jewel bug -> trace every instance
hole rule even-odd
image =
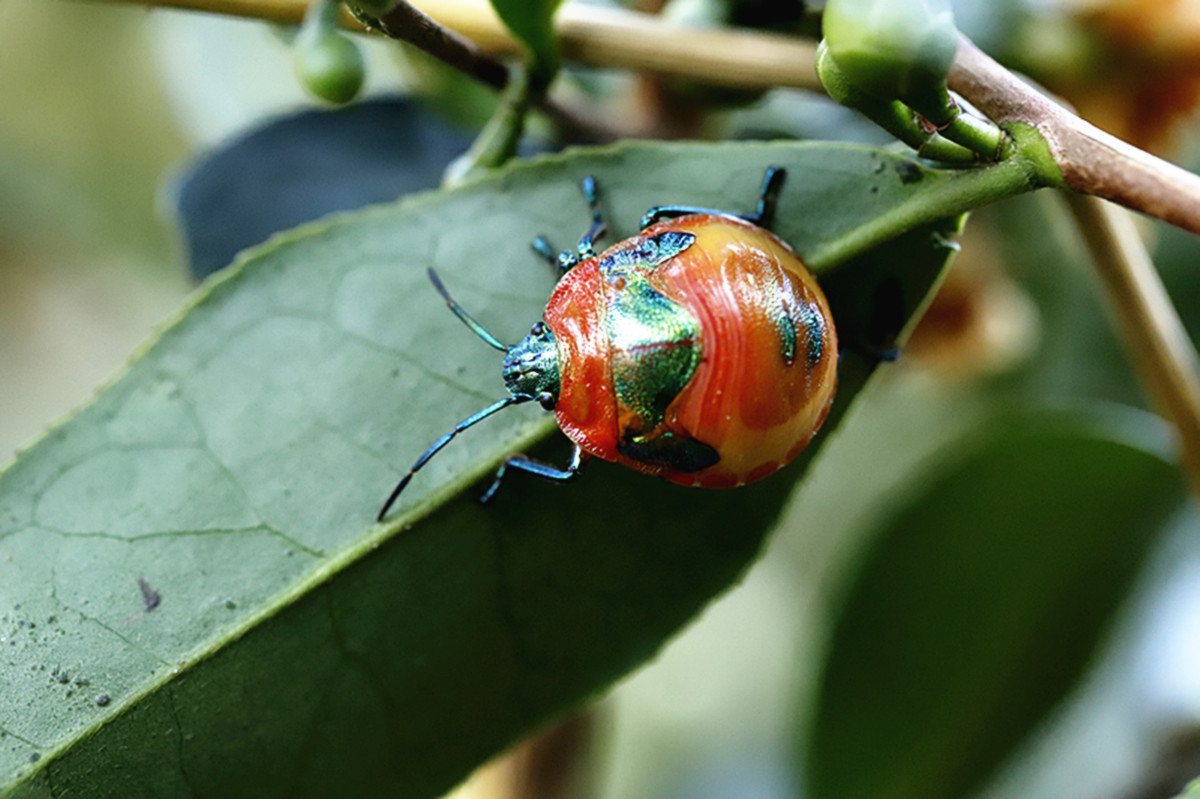
[[[482,500],[490,499],[511,468],[558,481],[571,479],[592,455],[686,486],[731,487],[761,479],[795,458],[821,426],[836,392],[837,339],[829,306],[816,280],[791,248],[765,229],[772,220],[786,170],[772,166],[766,171],[756,210],[745,215],[674,204],[652,208],[642,219],[639,233],[597,253],[593,243],[607,232],[591,177],[580,184],[593,218],[575,250],[557,254],[543,236],[533,241],[534,250],[561,272],[542,317],[520,343],[506,346],[454,301],[432,268],[428,276],[452,312],[484,342],[505,353],[501,373],[510,395],[469,416],[433,443],[397,484],[377,517],[382,520],[414,475],[459,433],[508,406],[535,401],[551,412],[574,446],[569,464],[562,468],[515,453],[504,460]]]

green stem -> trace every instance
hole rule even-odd
[[[994,123],[967,112],[960,112],[947,124],[939,129],[941,136],[978,154],[985,161],[994,161],[1001,157],[1005,143],[1005,135],[1002,129]]]
[[[922,157],[950,165],[973,165],[981,160],[977,153],[959,143],[952,141],[936,132],[923,129],[917,120],[912,109],[898,101],[884,102],[866,98],[866,102],[852,106],[917,152]]]
[[[947,171],[943,182],[936,191],[915,195],[826,243],[815,251],[805,254],[805,262],[817,273],[844,262],[930,220],[955,218],[973,209],[1016,195],[1055,184],[1055,176],[1048,173],[1042,153],[1046,146],[1032,129],[1015,128],[1008,131],[1016,143],[1015,152],[993,165],[971,169]]]
[[[340,0],[313,0],[307,9],[301,26],[302,30],[311,31],[310,35],[321,37],[330,32],[335,32],[340,30],[339,20]]]
[[[926,158],[948,164],[971,165],[981,160],[975,151],[942,137],[934,130],[925,129],[918,121],[912,109],[898,100],[884,100],[863,91],[851,81],[830,54],[827,43],[823,40],[817,49],[816,67],[819,78],[829,95],[838,102],[861,113]]]
[[[456,185],[484,172],[502,165],[514,156],[524,128],[524,123],[531,104],[531,95],[529,73],[525,67],[515,64],[510,69],[510,77],[492,116],[476,138],[468,152],[453,162],[447,170],[443,182],[445,186]]]

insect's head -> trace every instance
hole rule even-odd
[[[513,396],[533,398],[549,411],[556,406],[561,384],[561,380],[557,341],[553,333],[545,323],[540,321],[533,325],[531,331],[523,340],[507,349],[502,368],[502,374],[507,388]]]

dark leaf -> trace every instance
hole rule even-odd
[[[882,527],[852,583],[836,624],[811,727],[806,734],[805,780],[814,799],[953,799],[970,795],[1078,680],[1159,532],[1184,495],[1177,468],[1146,445],[1139,411],[1123,415],[1016,414],[988,422],[982,433],[960,443],[928,482],[910,491]]]
[[[411,99],[369,100],[337,110],[308,110],[273,121],[210,152],[181,179],[173,195],[192,276],[199,280],[230,263],[239,250],[263,242],[272,234],[331,213],[396,199],[407,194],[437,187],[447,164],[470,146],[471,137]]]

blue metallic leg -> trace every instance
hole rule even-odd
[[[595,241],[606,233],[607,227],[599,207],[596,182],[590,175],[581,180],[580,188],[588,204],[592,217],[591,225],[581,238],[576,252],[566,251],[558,253],[544,236],[538,236],[531,243],[533,250],[541,257],[559,270],[560,274],[564,274],[580,262],[595,255]]]
[[[755,213],[741,216],[745,220],[762,227],[769,227],[774,218],[778,197],[786,176],[786,170],[781,167],[770,166],[765,172],[758,202]]]
[[[553,247],[545,236],[538,235],[531,243],[531,247],[535,253],[553,267],[559,268],[559,254]]]
[[[607,229],[606,225],[599,207],[596,182],[592,176],[586,176],[581,183],[581,189],[588,203],[592,216],[592,222],[587,232],[581,237],[578,247],[579,257],[586,259],[595,254],[594,245],[595,240],[604,235]]]
[[[498,489],[508,469],[514,469],[528,472],[546,479],[562,482],[569,481],[575,477],[588,456],[579,445],[575,443],[570,462],[565,469],[541,462],[524,455],[511,455],[506,458],[498,469],[491,485],[480,498],[481,504],[490,501]]]
[[[545,236],[538,236],[530,243],[534,252],[554,268],[560,277],[570,270],[580,259],[577,255],[569,251],[556,251]]]
[[[663,219],[678,217],[693,214],[713,214],[737,217],[762,227],[768,227],[773,219],[779,193],[786,175],[784,167],[767,167],[755,212],[747,214],[732,214],[728,211],[692,206],[672,205],[658,206],[650,209],[641,219],[641,230]]]

